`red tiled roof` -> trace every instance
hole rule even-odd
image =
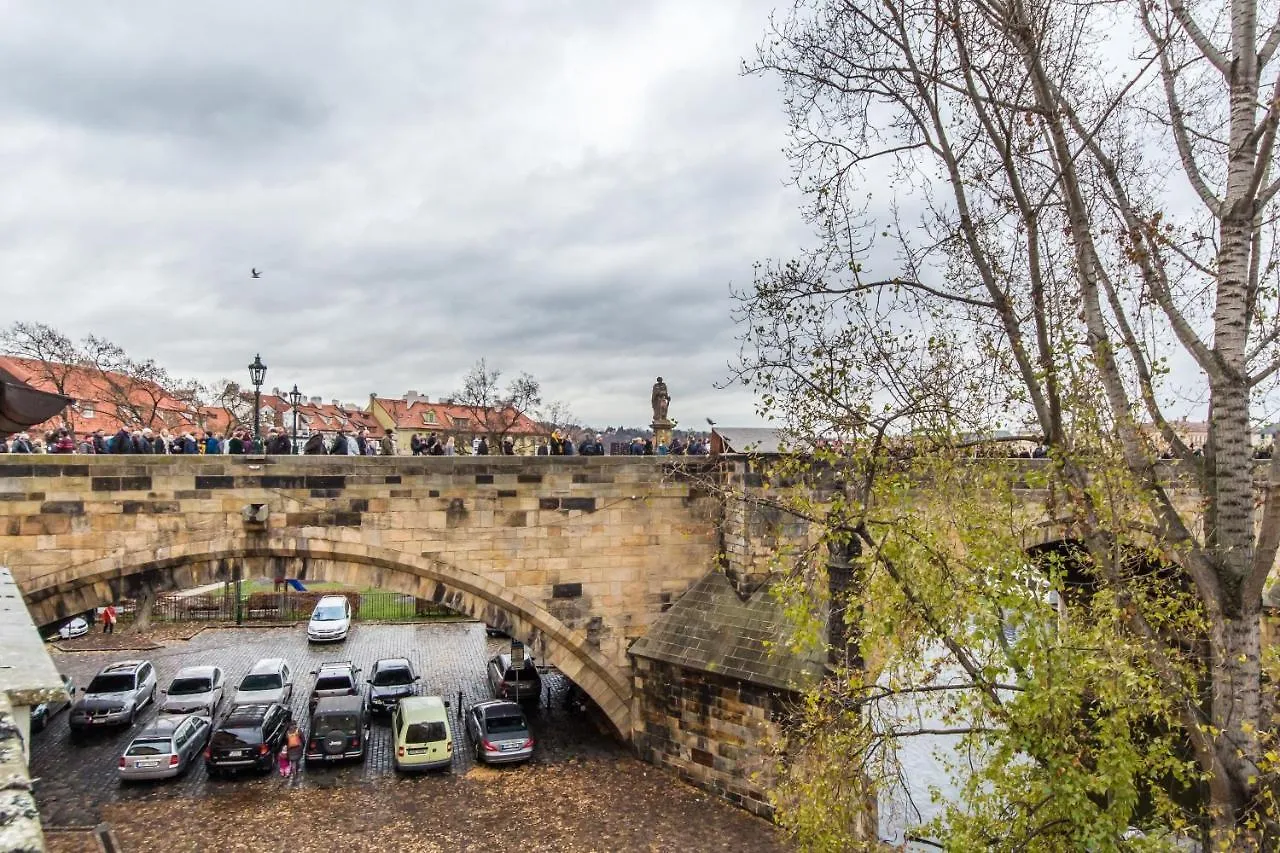
[[[62,392],[76,400],[76,404],[53,418],[31,428],[32,435],[71,425],[78,435],[86,435],[99,428],[109,435],[122,427],[184,430],[196,428],[196,409],[190,404],[176,398],[168,391],[150,382],[133,379],[118,373],[100,371],[95,368],[60,364],[53,366],[58,376],[64,376]],[[0,356],[0,367],[37,389],[55,392],[59,390],[50,375],[52,371],[41,361],[11,356]],[[120,399],[121,392],[141,416],[141,420]]]
[[[374,398],[375,402],[385,410],[399,430],[429,430],[436,429],[444,431],[454,429],[454,419],[462,418],[474,422],[477,418],[477,411],[465,405],[426,402],[422,400],[416,400],[410,403],[398,398]],[[547,431],[527,416],[509,407],[505,409],[492,408],[486,411],[490,432],[534,436],[547,434]],[[434,415],[434,420],[428,420],[428,411]]]

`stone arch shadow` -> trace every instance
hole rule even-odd
[[[319,581],[348,579],[353,567],[358,567],[361,582],[431,600],[501,628],[526,643],[541,660],[556,667],[596,702],[622,740],[631,741],[630,678],[617,670],[578,632],[574,632],[537,603],[475,573],[457,568],[439,560],[365,544],[290,534],[274,531],[231,535],[119,553],[41,577],[47,583],[24,588],[24,598],[36,624],[47,624],[120,598],[133,597],[146,587],[160,593],[235,579],[236,567],[246,561],[261,560],[261,574],[268,576],[281,568],[293,576]]]

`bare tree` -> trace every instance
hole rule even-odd
[[[1280,467],[1272,467],[1261,500],[1255,500],[1251,426],[1263,416],[1280,363],[1280,285],[1276,273],[1274,142],[1280,122],[1280,82],[1273,61],[1280,39],[1278,9],[1255,0],[1069,4],[1043,0],[886,0],[875,3],[802,0],[773,29],[750,70],[780,76],[793,128],[792,159],[822,245],[800,261],[762,265],[754,288],[739,295],[745,345],[736,377],[757,386],[764,411],[785,421],[798,437],[838,439],[862,472],[826,523],[837,539],[855,537],[901,605],[971,678],[983,712],[1018,734],[1033,765],[1053,766],[1056,746],[1030,737],[944,597],[931,597],[933,577],[956,571],[966,557],[885,511],[901,464],[925,448],[943,455],[998,428],[1028,435],[1048,446],[1054,508],[1084,548],[1117,630],[1136,650],[1131,677],[1151,687],[1152,713],[1176,725],[1207,788],[1206,822],[1214,848],[1262,848],[1280,840],[1270,789],[1277,767],[1266,742],[1259,621],[1264,585],[1280,548]],[[994,846],[1041,843],[1045,837],[1093,847],[1111,825],[1100,818],[1091,828],[1069,789],[1045,772],[1046,800],[1026,802],[1016,790],[1001,792],[1019,829],[953,813],[948,830]],[[1168,412],[1177,395],[1169,376],[1207,396],[1208,440],[1202,449],[1187,445]],[[1204,514],[1176,502],[1156,457],[1167,446],[1202,492]],[[1175,583],[1158,589],[1129,570],[1134,552],[1157,554],[1180,567],[1190,598]],[[1135,770],[1100,786],[1122,812]],[[1081,684],[1082,700],[1103,689]],[[1084,763],[1094,785],[1103,771]],[[1027,685],[1044,687],[1024,668]]]
[[[465,377],[462,390],[452,395],[457,404],[467,408],[475,425],[474,433],[486,436],[490,443],[504,439],[523,419],[541,403],[541,383],[524,371],[504,388],[500,386],[501,370],[489,369],[485,359],[480,358]]]

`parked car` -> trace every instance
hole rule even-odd
[[[393,767],[399,772],[448,768],[452,766],[453,750],[453,735],[448,713],[449,703],[436,696],[410,696],[402,699],[392,712],[391,722],[393,737]]]
[[[540,702],[542,691],[541,678],[531,655],[525,655],[522,665],[513,667],[510,654],[502,653],[494,656],[488,663],[487,673],[491,689],[496,698],[536,704]]]
[[[313,712],[319,699],[336,696],[360,696],[358,675],[361,670],[353,665],[352,661],[332,661],[323,663],[315,670],[310,672],[316,679],[308,699],[308,712]]]
[[[83,636],[89,633],[90,625],[83,617],[75,617],[64,624],[59,628],[58,633],[59,638],[64,639],[69,639]]]
[[[309,642],[333,642],[345,640],[349,632],[351,620],[351,610],[350,603],[346,596],[338,595],[330,595],[321,597],[314,608],[308,624],[307,633]]]
[[[108,665],[94,677],[71,708],[68,722],[73,735],[87,730],[109,726],[132,725],[141,709],[154,700],[157,688],[154,667],[149,660],[127,660]]]
[[[165,779],[183,774],[199,756],[209,740],[212,728],[211,720],[201,715],[165,715],[159,717],[131,741],[118,762],[118,778],[123,781]]]
[[[273,702],[233,706],[215,728],[204,752],[205,767],[209,776],[214,777],[249,769],[261,772],[270,772],[284,743],[292,717],[285,705]]]
[[[194,666],[181,669],[163,692],[165,696],[160,705],[159,711],[163,714],[174,713],[179,714],[196,713],[210,717],[214,715],[223,698],[224,690],[224,675],[221,667],[211,666]]]
[[[33,733],[38,732],[46,728],[52,717],[65,708],[69,708],[74,701],[76,690],[73,680],[65,674],[61,674],[61,678],[69,699],[64,701],[39,703],[30,709],[30,728]]]
[[[401,700],[416,694],[419,677],[415,672],[410,661],[405,658],[388,658],[376,661],[371,669],[367,706],[370,714],[393,711]]]
[[[289,664],[282,658],[268,658],[257,661],[242,679],[231,701],[232,706],[254,704],[265,704],[278,703],[287,707],[292,697],[294,684]]]
[[[305,759],[308,765],[350,760],[359,761],[364,760],[369,732],[368,720],[361,697],[348,695],[320,698],[312,712],[305,744]]]
[[[476,761],[490,764],[522,762],[532,758],[535,743],[521,704],[506,700],[488,700],[477,703],[470,708],[465,717],[467,731],[473,746]]]

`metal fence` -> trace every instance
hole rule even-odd
[[[455,616],[454,612],[429,600],[394,592],[370,592],[298,591],[290,589],[281,592],[263,591],[243,593],[237,608],[235,587],[230,585],[220,590],[194,595],[167,595],[157,598],[152,613],[152,621],[223,621],[298,621],[308,619],[317,601],[325,595],[345,595],[351,602],[353,619],[363,621],[408,621]],[[133,609],[122,609],[122,616]]]

